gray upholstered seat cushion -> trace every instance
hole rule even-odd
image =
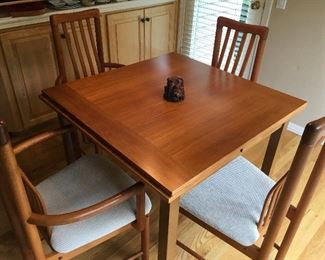
[[[136,182],[131,178],[117,166],[107,159],[102,156],[96,155],[89,155],[81,158],[72,164],[69,165],[59,172],[37,185],[37,189],[43,198],[49,214],[60,214],[78,210],[104,200],[134,184]],[[136,205],[135,198],[133,198],[100,214],[78,222],[66,225],[54,226],[51,238],[51,246],[58,252],[66,253],[104,236],[130,223],[136,219],[135,212]],[[146,214],[150,212],[152,206],[149,198],[146,194],[145,209]]]
[[[255,166],[244,158],[240,156],[235,159],[215,173],[202,183],[181,198],[181,207],[212,227],[222,233],[243,245],[248,246],[254,244],[259,237],[259,233],[257,229],[257,224],[267,195],[269,191],[275,183],[272,179],[267,176]]]

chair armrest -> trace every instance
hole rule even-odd
[[[58,128],[54,130],[47,131],[36,135],[28,139],[23,141],[18,144],[14,145],[13,150],[15,154],[18,154],[28,148],[36,144],[40,143],[56,136],[61,135],[65,133],[73,131],[75,129],[71,126],[63,126],[65,127]]]
[[[39,226],[49,226],[62,225],[71,223],[79,221],[90,217],[119,204],[144,191],[144,183],[139,182],[117,194],[111,197],[91,206],[75,211],[58,215],[48,215],[44,214],[32,213],[30,217],[27,221],[29,224],[33,224]]]
[[[118,68],[123,67],[126,65],[115,63],[104,63],[104,67],[107,68],[105,67],[110,68]]]

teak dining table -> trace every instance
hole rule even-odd
[[[283,127],[289,119],[305,108],[307,102],[278,91],[241,78],[175,53],[171,53],[160,57],[127,66],[91,77],[67,83],[63,86],[49,88],[42,91],[41,99],[54,109],[61,117],[73,124],[111,154],[117,162],[130,170],[139,179],[158,193],[160,197],[160,211],[158,259],[174,259],[180,197],[212,174],[224,165],[260,141],[271,135],[262,167],[263,172],[270,173],[273,160]],[[174,75],[182,77],[184,81],[185,93],[185,100],[181,102],[168,102],[163,99],[163,92],[167,77]],[[67,153],[72,158],[73,150],[66,145]]]

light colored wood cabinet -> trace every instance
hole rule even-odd
[[[44,24],[6,32],[0,34],[1,43],[3,51],[0,54],[0,86],[0,118],[2,118],[7,122],[9,130],[13,132],[19,132],[49,119],[55,117],[55,113],[45,104],[39,98],[42,89],[54,86],[58,73],[54,46],[51,29],[48,24]],[[73,71],[72,64],[65,44],[63,50],[65,54],[67,75],[69,80],[74,80],[75,78]],[[77,36],[81,37],[79,28],[76,26]],[[108,47],[104,53],[108,58]],[[75,45],[72,51],[76,52]],[[67,41],[63,37],[61,41]],[[87,25],[84,29],[87,30]],[[79,59],[78,63],[80,67]]]
[[[19,132],[45,121],[55,116],[54,112],[38,98],[43,88],[54,86],[58,72],[50,25],[46,23],[15,28],[5,31],[0,31],[0,118],[7,122],[9,131]],[[175,51],[176,34],[175,3],[110,14],[101,14],[101,26],[105,60],[123,64],[130,64],[166,53]],[[67,48],[64,48],[68,80],[74,80],[74,74]],[[80,37],[77,25],[77,33]],[[66,41],[63,36],[62,41]]]
[[[140,61],[144,59],[144,27],[142,21],[144,13],[142,9],[139,10],[108,15],[107,16],[108,33],[110,50],[110,57],[112,62],[123,64],[131,64]]]
[[[40,101],[38,97],[42,89],[47,88],[54,85],[57,74],[55,55],[50,30],[48,26],[38,26],[33,28],[17,30],[1,34],[1,41],[3,49],[4,59],[6,61],[8,73],[12,86],[4,86],[13,88],[14,100],[9,100],[9,102],[16,102],[20,114],[15,117],[20,117],[23,125],[22,128],[27,128],[31,126],[44,121],[54,116],[53,112],[50,108]]]
[[[175,5],[173,4],[166,5],[139,10],[130,12],[126,12],[109,15],[107,17],[109,44],[110,47],[111,61],[123,64],[131,64],[145,59],[149,59],[170,52],[175,51],[175,30],[176,26],[175,21]]]
[[[145,59],[149,59],[171,52],[175,51],[175,8],[174,4],[169,4],[171,5],[167,5],[145,9],[145,17],[148,21],[145,22]]]

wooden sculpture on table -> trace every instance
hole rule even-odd
[[[164,99],[171,102],[178,102],[184,100],[185,96],[184,89],[184,83],[182,78],[178,76],[174,76],[167,78],[167,85],[165,86],[164,93]]]

